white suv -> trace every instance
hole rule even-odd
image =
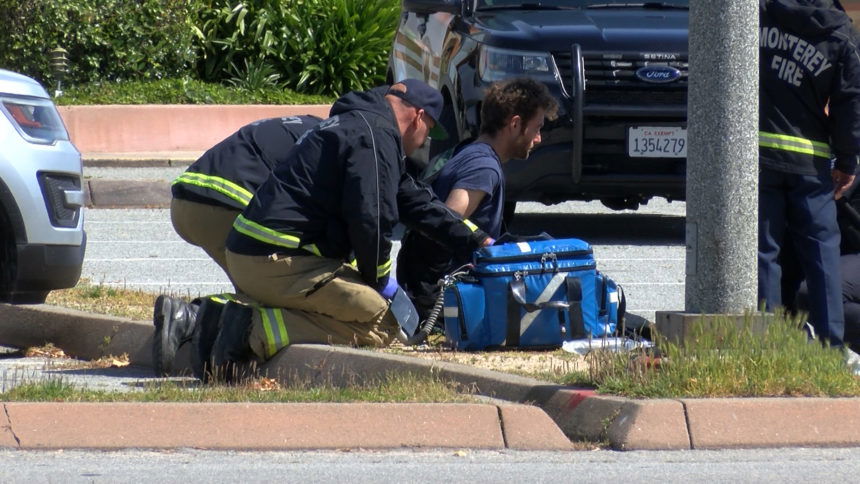
[[[36,80],[0,68],[0,176],[0,301],[12,303],[43,303],[50,290],[72,287],[77,283],[81,272],[86,242],[83,226],[83,208],[85,197],[82,188],[82,166],[80,154],[70,140],[66,129],[48,93]]]

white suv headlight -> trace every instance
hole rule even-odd
[[[58,112],[51,100],[20,97],[0,97],[0,109],[24,139],[31,143],[46,144],[51,144],[57,141],[69,140],[68,134]]]
[[[491,82],[518,76],[528,76],[543,80],[552,80],[555,76],[551,57],[549,53],[503,49],[484,45],[479,52],[478,72],[482,80]]]

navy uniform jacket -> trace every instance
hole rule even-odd
[[[850,19],[845,13],[829,6],[830,2],[822,0],[760,0],[760,161],[762,166],[778,171],[803,175],[816,175],[815,165],[835,159],[836,167],[846,173],[853,173],[860,150],[860,54],[855,43]],[[829,117],[825,112],[829,104]]]
[[[240,210],[245,208],[258,188],[271,172],[274,167],[284,160],[298,138],[321,121],[318,117],[307,115],[260,120],[246,125],[208,150],[180,176],[173,182],[172,191],[174,197],[202,203],[222,205]]]
[[[392,263],[390,259],[391,241],[394,226],[399,221],[468,252],[478,247],[487,236],[473,224],[458,217],[436,198],[427,186],[412,179],[405,171],[405,155],[394,113],[384,96],[388,90],[386,86],[363,92],[350,92],[336,101],[328,118],[300,139],[287,160],[278,165],[237,220],[227,241],[227,248],[236,253],[252,255],[312,253],[321,256],[347,261],[354,257],[362,277],[369,285],[379,288],[387,284]]]

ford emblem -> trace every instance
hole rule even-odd
[[[638,69],[635,73],[640,80],[651,83],[667,83],[675,81],[681,77],[681,71],[673,67],[662,65],[656,65],[652,66],[646,66]]]

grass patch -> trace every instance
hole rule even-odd
[[[379,351],[439,361],[448,361],[536,378],[560,384],[596,388],[598,392],[637,398],[809,396],[860,396],[860,382],[846,365],[841,351],[809,343],[799,321],[778,314],[766,329],[757,330],[750,316],[739,326],[733,319],[725,318],[694,326],[687,344],[679,345],[655,335],[658,351],[650,350],[627,352],[592,351],[585,358],[562,351],[508,351],[456,352],[441,347],[440,335],[434,335],[430,346],[418,348],[390,347]],[[155,294],[105,286],[82,281],[76,288],[50,293],[48,303],[85,311],[150,321]],[[407,393],[414,390],[406,386],[400,389]]]
[[[57,105],[121,104],[127,105],[142,104],[284,104],[288,105],[301,104],[330,104],[335,98],[331,96],[304,94],[277,86],[265,86],[252,88],[204,82],[199,80],[174,78],[148,81],[96,82],[65,87],[62,96],[55,99]]]
[[[100,284],[95,284],[83,278],[75,287],[67,289],[51,291],[45,303],[88,312],[129,318],[134,320],[151,321],[153,312],[154,302],[157,295],[141,291],[113,287]]]
[[[628,353],[592,352],[589,356],[589,370],[568,375],[564,383],[593,385],[602,393],[638,398],[719,397],[764,397],[787,396],[831,397],[860,395],[860,382],[846,365],[842,351],[808,341],[799,320],[777,314],[768,326],[757,331],[755,318],[747,316],[740,325],[730,318],[716,318],[705,324],[701,322],[693,326],[691,335],[686,344],[677,344],[658,335],[655,342],[660,352],[644,351]]]
[[[197,402],[223,403],[236,402],[274,403],[316,402],[433,403],[473,403],[477,400],[467,389],[453,381],[446,381],[434,375],[419,375],[407,373],[392,373],[380,379],[363,382],[352,382],[343,388],[330,383],[322,383],[291,379],[289,385],[281,385],[276,380],[267,378],[254,378],[237,385],[221,385],[165,380],[142,382],[140,388],[133,391],[123,392],[93,390],[71,384],[61,378],[52,378],[36,382],[24,382],[0,394],[0,401],[63,402]]]

